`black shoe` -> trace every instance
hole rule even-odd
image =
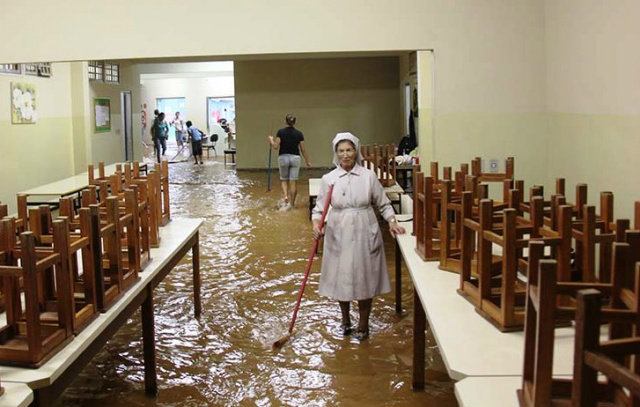
[[[360,330],[358,330],[354,332],[352,336],[356,339],[361,342],[365,340],[369,337],[369,330],[364,331]]]
[[[352,332],[352,327],[350,323],[348,324],[344,324],[344,323],[340,325],[340,328],[343,336],[347,336],[351,334]]]

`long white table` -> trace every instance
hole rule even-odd
[[[308,182],[309,184],[309,216],[311,219],[311,214],[320,190],[321,182],[321,178],[309,178]],[[400,208],[400,198],[404,191],[397,182],[393,186],[387,187],[383,187],[385,192],[393,204],[397,204]]]
[[[457,293],[460,279],[458,274],[438,269],[438,262],[424,262],[415,251],[416,239],[412,234],[412,222],[402,222],[408,233],[397,236],[396,269],[397,277],[400,264],[399,253],[405,262],[414,286],[414,358],[413,386],[416,390],[424,388],[425,365],[424,354],[426,319],[431,327],[450,378],[463,382],[470,378],[491,377],[514,377],[519,379],[503,383],[494,390],[486,393],[486,397],[492,397],[492,403],[480,404],[470,396],[470,404],[460,403],[464,406],[471,405],[514,406],[518,404],[503,404],[504,400],[517,400],[513,396],[519,387],[523,371],[524,351],[524,332],[513,332],[503,333],[478,313],[470,302]],[[573,374],[574,327],[556,328],[555,334],[553,376],[567,376]],[[409,218],[413,215],[397,215],[399,221]]]
[[[4,394],[0,398],[0,407],[27,407],[33,402],[34,398],[33,392],[26,384],[20,383],[9,383],[3,382],[2,386],[4,389]]]
[[[153,395],[157,393],[155,353],[153,290],[171,271],[190,249],[193,254],[193,266],[194,312],[196,317],[201,314],[199,256],[199,229],[203,222],[203,219],[175,219],[160,229],[161,246],[151,250],[152,260],[140,275],[140,279],[105,313],[100,315],[59,352],[37,369],[10,367],[0,367],[0,375],[3,384],[9,385],[13,383],[26,385],[33,392],[34,400],[32,406],[48,406],[62,393],[67,386],[93,357],[139,307],[141,307],[145,372],[145,389],[147,394]],[[8,386],[5,395],[1,396],[0,400],[14,391]]]
[[[75,199],[79,199],[81,191],[88,188],[89,184],[88,171],[83,173],[60,180],[19,192],[17,194],[23,194],[29,197],[45,197],[44,200],[29,201],[28,205],[49,204],[51,199],[77,195]],[[117,165],[124,165],[124,163],[119,164],[112,164],[105,167],[105,174],[108,175],[115,173]],[[147,168],[147,163],[140,163],[140,167],[141,171],[146,172]],[[98,176],[98,169],[94,168],[94,175]]]

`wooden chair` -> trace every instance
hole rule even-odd
[[[572,404],[577,406],[594,407],[606,402],[614,406],[640,406],[640,377],[638,369],[638,360],[640,353],[640,334],[636,331],[632,336],[606,341],[600,341],[600,326],[605,320],[601,306],[602,301],[600,293],[594,289],[578,292],[578,307],[576,317],[576,334],[574,360],[574,382],[572,390]],[[617,314],[617,318],[638,327],[640,323],[640,315],[636,310]],[[632,356],[635,362],[633,367],[626,366],[624,360]],[[598,380],[599,373],[607,377],[604,383]]]
[[[480,206],[480,230],[478,234],[480,241],[478,252],[478,285],[479,301],[475,303],[477,311],[503,332],[522,329],[524,325],[524,308],[526,289],[526,283],[525,279],[527,262],[523,254],[523,249],[531,239],[539,238],[539,230],[543,222],[543,199],[539,197],[533,201],[531,216],[529,219],[518,216],[515,208],[516,204],[512,203],[513,208],[504,209],[496,218],[489,200],[482,200]],[[495,258],[493,246],[499,246],[501,271],[497,279],[492,273],[491,266]],[[510,196],[517,198],[519,191],[513,189]],[[465,290],[472,287],[465,286]],[[499,224],[495,225],[496,220]]]
[[[62,249],[47,253],[38,253],[36,246],[36,238],[33,232],[28,231],[20,234],[20,266],[17,265],[17,258],[12,259],[15,241],[15,222],[11,217],[1,221],[0,250],[5,253],[5,264],[0,265],[0,275],[3,281],[2,287],[6,301],[6,323],[0,330],[0,363],[37,367],[56,353],[72,338],[71,296],[68,266],[61,254],[68,244],[65,240],[64,225],[60,222],[54,222],[54,247]],[[58,302],[54,306],[47,308],[51,303],[43,303],[39,294],[47,290],[43,285],[46,280],[41,276],[54,271]],[[21,296],[21,282],[24,292]]]
[[[440,251],[440,269],[457,273],[461,273],[461,254],[462,220],[462,196],[464,192],[470,192],[472,205],[478,197],[477,181],[474,176],[468,177],[468,164],[462,164],[460,170],[455,172],[454,181],[451,180],[450,171],[450,167],[445,167],[445,175],[440,183],[441,198],[440,201],[440,229],[441,233],[440,240],[441,244]],[[475,210],[471,207],[471,216]]]
[[[441,195],[438,187],[433,177],[429,176],[425,177],[423,173],[419,171],[415,178],[414,211],[416,243],[416,251],[421,258],[425,261],[438,260],[440,257],[440,243],[439,208]]]
[[[360,149],[363,162],[363,166],[373,171],[378,175],[378,179],[384,187],[389,187],[395,185],[396,161],[395,163],[396,147],[394,144],[386,145],[378,145],[377,143],[372,145],[366,144],[361,145]]]
[[[64,270],[69,274],[64,281],[69,281],[70,301],[68,305],[70,312],[70,322],[73,333],[78,333],[97,316],[97,305],[95,272],[96,256],[99,256],[93,236],[97,231],[91,223],[88,208],[81,208],[76,227],[72,225],[66,217],[58,217],[52,224],[52,230],[50,235],[45,234],[35,235],[43,245],[37,247],[37,255],[53,253],[58,253],[67,266]],[[50,273],[43,273],[43,289],[39,294],[42,306],[48,309],[55,309],[64,298],[60,298],[59,294],[61,287],[56,283],[57,279]],[[60,244],[55,243],[56,225],[63,230],[58,232],[64,238]],[[21,247],[19,246],[14,249],[17,257],[21,255]],[[56,322],[55,317],[48,322]]]
[[[617,301],[621,296],[620,283],[624,278],[624,274],[630,272],[629,259],[630,245],[621,243],[615,243],[611,275],[614,277],[612,283],[558,282],[557,261],[553,260],[543,260],[545,241],[532,241],[529,245],[529,276],[527,288],[523,382],[522,389],[517,392],[521,406],[536,407],[555,405],[560,400],[570,398],[572,393],[572,379],[554,379],[552,375],[554,340],[554,329],[559,319],[576,319],[577,307],[575,303],[570,306],[559,305],[558,298],[561,294],[577,297],[580,291],[586,289],[596,289],[607,294],[608,306],[603,312],[607,322],[614,322],[610,332],[610,338],[620,337],[619,333],[625,331],[632,325],[638,329],[638,300],[634,301],[633,307],[629,308]],[[640,270],[635,270],[636,292],[637,294]],[[576,350],[580,342],[576,337]],[[596,332],[600,335],[599,323]]]
[[[476,306],[480,304],[483,296],[488,297],[490,293],[490,287],[492,276],[498,276],[501,270],[501,258],[491,253],[491,245],[482,236],[484,232],[491,230],[495,227],[503,227],[497,221],[501,218],[499,212],[493,213],[493,201],[488,199],[482,199],[478,208],[478,216],[474,216],[473,193],[464,191],[463,195],[461,216],[462,232],[460,255],[460,284],[458,292]]]

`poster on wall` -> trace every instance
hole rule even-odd
[[[95,120],[94,131],[95,133],[104,132],[111,132],[110,109],[110,98],[94,98],[94,112]]]
[[[11,115],[12,124],[35,124],[37,119],[36,104],[36,89],[34,84],[12,82],[10,85],[11,89],[12,102]]]

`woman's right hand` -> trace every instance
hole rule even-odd
[[[313,220],[313,238],[317,240],[324,235],[324,231],[320,224],[320,221]]]
[[[272,146],[273,146],[274,140],[274,139],[272,135],[269,135],[268,138],[268,143]]]

